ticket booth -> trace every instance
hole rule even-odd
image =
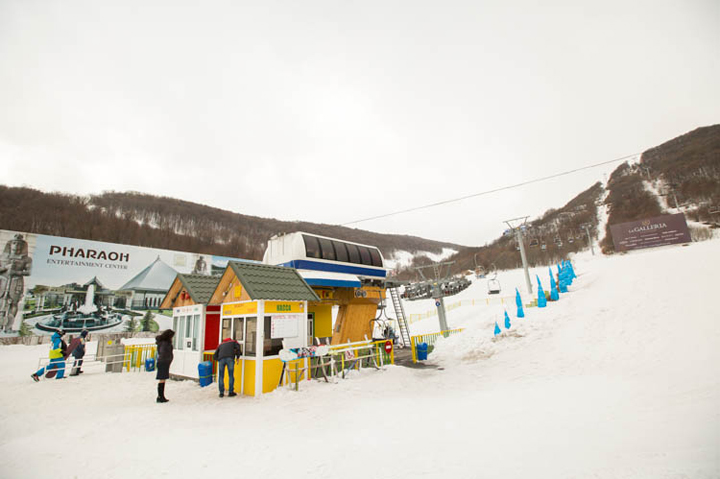
[[[206,350],[214,350],[219,343],[220,306],[207,304],[221,277],[215,276],[184,274],[178,274],[160,305],[162,309],[173,309],[173,329],[175,333],[173,340],[173,360],[170,371],[174,377],[198,379],[198,364],[203,361],[203,355]]]
[[[278,387],[283,364],[278,355],[281,349],[307,346],[311,344],[312,338],[308,331],[308,302],[318,302],[319,298],[294,268],[230,261],[208,303],[220,305],[219,339],[232,338],[240,343],[242,352],[240,364],[235,367],[235,393],[255,396],[272,391]]]

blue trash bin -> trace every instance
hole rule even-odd
[[[428,344],[424,342],[416,345],[417,359],[420,360],[425,360],[427,359],[428,351]]]
[[[147,372],[151,372],[155,370],[155,358],[147,358],[145,362],[145,369]]]
[[[205,361],[198,364],[198,369],[200,387],[204,387],[209,385],[213,383],[212,369],[212,361]]]

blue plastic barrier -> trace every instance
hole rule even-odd
[[[425,342],[416,345],[417,359],[420,360],[427,360],[428,352],[428,344]]]
[[[204,387],[209,385],[213,383],[212,369],[212,361],[205,361],[198,364],[198,369],[200,387]]]

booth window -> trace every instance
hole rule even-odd
[[[244,348],[243,344],[244,344],[243,340],[244,324],[243,318],[234,318],[233,323],[233,332],[232,339],[238,342],[241,348],[241,355]],[[231,336],[226,336],[229,337]]]
[[[302,235],[305,245],[306,252],[306,256],[310,258],[321,258],[320,247],[318,242],[318,238],[311,236],[306,235]]]
[[[184,341],[183,332],[185,329],[186,316],[181,316],[177,318],[177,322],[175,330],[176,332],[175,339],[176,337],[176,346],[175,344],[177,350],[184,350]]]
[[[256,347],[257,325],[257,317],[247,317],[246,320],[245,350],[245,356],[256,356]]]
[[[178,334],[175,334],[173,338],[173,345],[174,349],[181,349],[180,346],[181,341]],[[173,318],[173,331],[178,331],[178,327],[180,319],[180,318],[176,316],[176,317]]]
[[[382,260],[380,254],[378,250],[374,248],[369,248],[369,251],[371,256],[372,264],[373,266],[382,267]]]
[[[192,347],[192,351],[198,351],[198,344],[200,324],[200,316],[201,315],[197,314],[193,316],[193,324]]]
[[[348,253],[350,262],[358,264],[361,264],[360,255],[357,245],[351,244],[347,244]]]
[[[337,241],[332,241],[333,245],[335,249],[336,257],[337,261],[344,262],[348,262],[348,252],[345,243]]]
[[[193,336],[193,317],[191,316],[187,316],[183,319],[185,319],[185,331],[182,342],[185,343],[184,346],[187,346],[187,339],[191,339]],[[188,349],[192,349],[190,346]]]
[[[372,262],[370,254],[368,248],[360,246],[359,247],[360,255],[362,264],[367,265],[372,265]]]
[[[333,246],[332,241],[324,238],[319,238],[319,242],[321,247],[322,255],[322,259],[331,260],[335,260],[336,258],[335,252]]]
[[[269,316],[264,316],[264,338],[263,357],[278,355],[280,350],[283,348],[283,342],[282,338],[271,338],[271,326],[272,318]]]
[[[308,321],[307,328],[308,334],[307,341],[307,345],[312,347],[315,343],[314,342],[314,319],[315,313],[311,312],[307,314],[307,323]]]
[[[231,332],[232,318],[223,318],[222,325],[222,332],[220,340],[221,342],[225,339],[231,337]]]

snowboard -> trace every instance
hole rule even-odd
[[[64,359],[67,359],[79,344],[81,343],[82,339],[81,337],[79,337],[72,339],[72,340],[66,351],[64,355]]]
[[[322,345],[318,346],[305,347],[285,349],[280,350],[279,355],[280,359],[284,362],[287,362],[303,358],[323,356],[329,353],[329,345]]]

